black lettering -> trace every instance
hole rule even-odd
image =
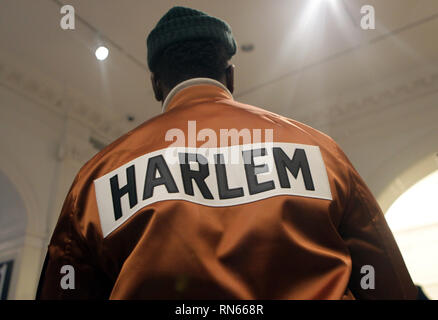
[[[116,175],[110,178],[110,182],[111,190],[113,205],[115,220],[118,220],[122,216],[121,201],[121,197],[128,193],[129,199],[130,208],[132,208],[138,203],[137,196],[135,176],[135,169],[134,165],[132,165],[126,169],[127,180],[127,184],[121,188],[119,187],[118,176]]]
[[[219,195],[219,199],[227,199],[231,198],[242,197],[244,193],[242,187],[230,189],[228,185],[228,181],[224,161],[224,156],[221,154],[215,154],[215,165],[217,180]]]
[[[170,171],[162,155],[160,155],[153,157],[149,158],[147,168],[143,197],[143,201],[153,196],[154,188],[160,185],[164,185],[169,193],[177,193],[178,189]],[[160,176],[159,178],[155,177],[158,170]]]
[[[304,149],[297,148],[295,151],[292,160],[287,155],[282,149],[278,147],[274,147],[273,150],[274,158],[280,184],[282,188],[290,188],[290,184],[286,170],[286,167],[296,179],[298,175],[300,168],[302,173],[305,185],[306,190],[315,190],[313,181],[308,161]]]
[[[187,153],[179,153],[178,156],[179,156],[180,166],[184,188],[186,194],[190,195],[194,195],[192,180],[195,181],[202,194],[205,199],[214,199],[208,187],[205,182],[206,177],[208,177],[209,173],[208,162],[206,158],[199,154]],[[190,169],[190,161],[198,163],[199,167],[199,171],[193,170]]]
[[[243,155],[245,172],[248,185],[249,192],[251,195],[262,192],[274,189],[275,186],[273,181],[269,181],[258,183],[256,174],[268,172],[269,168],[268,168],[267,164],[259,165],[256,166],[254,163],[254,157],[262,156],[266,156],[266,151],[265,147],[260,149],[243,151],[242,153]]]

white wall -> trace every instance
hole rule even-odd
[[[34,299],[37,284],[48,241],[57,219],[64,198],[77,171],[81,165],[81,161],[73,159],[70,155],[61,160],[57,156],[58,146],[68,140],[69,135],[81,143],[87,145],[87,134],[90,130],[85,130],[77,123],[70,119],[70,126],[83,134],[65,133],[66,121],[62,115],[55,113],[36,103],[24,95],[0,85],[0,105],[2,117],[0,121],[0,148],[1,152],[0,169],[9,179],[20,195],[25,207],[27,218],[25,234],[9,234],[6,238],[2,238],[0,245],[0,257],[1,261],[13,256],[16,260],[14,266],[13,283],[9,297],[13,299]],[[91,157],[94,151],[88,145],[89,151],[84,157]]]
[[[90,110],[73,101],[72,106],[79,106],[74,116],[69,113],[69,99],[65,99],[63,109],[56,108],[60,102],[49,95],[43,104],[39,98],[46,91],[26,89],[27,84],[11,71],[3,79],[0,69],[0,151],[0,171],[6,174],[22,199],[27,215],[26,235],[17,238],[11,237],[0,244],[0,257],[17,257],[10,299],[33,299],[49,237],[57,220],[64,198],[80,166],[96,152],[88,142],[89,136],[97,133],[91,122],[81,121],[81,112],[88,112],[92,119],[97,119]],[[317,112],[316,116],[310,115],[307,121],[300,117],[296,119],[314,126],[330,135],[341,145],[384,208],[388,207],[395,199],[415,181],[403,178],[403,172],[437,152],[438,130],[438,77],[434,72],[424,76],[431,81],[416,86],[412,85],[413,89],[406,92],[391,89],[391,85],[397,84],[396,80],[388,79],[385,83],[359,89],[347,97],[360,102],[355,105],[346,100],[337,107],[329,110],[331,114]],[[404,79],[409,86],[417,81],[423,74],[413,76],[402,74],[395,78]],[[396,94],[391,97],[379,94],[383,90],[393,90]],[[427,171],[432,170],[434,165],[429,160]],[[368,96],[375,96],[375,102],[369,103]]]

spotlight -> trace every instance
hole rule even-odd
[[[103,61],[101,60],[105,60],[108,57],[109,51],[105,46],[101,46],[96,49],[95,54],[97,59]]]

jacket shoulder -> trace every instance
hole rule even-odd
[[[121,136],[106,146],[98,152],[82,165],[77,174],[77,179],[88,177],[100,167],[102,163],[107,161],[111,157],[117,157],[117,155],[121,155],[126,152],[130,148],[132,144],[132,140],[138,139],[138,134],[144,132],[146,135],[147,128],[154,124],[160,118],[164,116],[164,114],[160,114],[144,122]]]
[[[293,127],[314,137],[323,143],[327,145],[331,145],[333,147],[340,148],[336,141],[332,137],[325,133],[311,126],[297,120],[283,116],[260,107],[250,105],[238,102],[233,102],[234,105],[251,113],[254,113],[273,121]]]

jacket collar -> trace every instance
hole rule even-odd
[[[162,111],[163,113],[178,105],[180,105],[194,99],[199,100],[208,100],[233,99],[233,97],[229,90],[221,83],[216,80],[208,78],[191,78],[193,79],[186,80],[180,83],[171,90],[167,96],[162,106]]]

